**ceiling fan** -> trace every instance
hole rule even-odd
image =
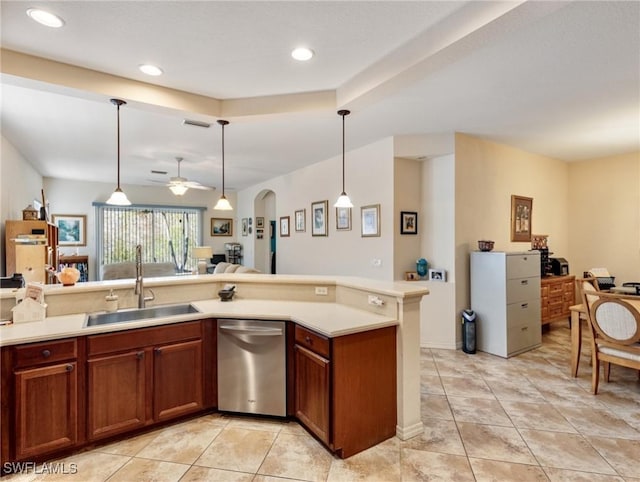
[[[182,196],[189,188],[195,189],[208,190],[213,190],[216,188],[212,187],[203,185],[196,181],[190,181],[185,178],[180,176],[180,165],[183,160],[183,157],[176,157],[178,164],[178,177],[171,177],[167,185],[174,195],[178,196]]]

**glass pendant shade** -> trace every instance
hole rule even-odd
[[[111,103],[117,106],[117,187],[110,197],[105,203],[109,205],[126,206],[131,205],[131,204],[126,195],[122,190],[120,186],[120,106],[126,104],[125,101],[118,99],[111,99]]]
[[[214,207],[215,210],[231,210],[233,209],[230,203],[224,195],[222,195]]]
[[[118,187],[112,194],[105,204],[121,206],[127,206],[132,204],[128,199],[125,193]]]
[[[339,197],[334,205],[334,207],[345,208],[352,208],[353,204],[350,199],[348,195],[344,192],[342,192],[342,193]]]
[[[345,116],[350,114],[350,110],[340,110],[336,113],[342,117],[342,192],[333,207],[340,208],[352,208],[353,204],[350,199],[345,190]]]
[[[220,198],[214,207],[215,210],[231,210],[233,209],[231,205],[227,199],[225,195],[225,162],[224,135],[224,130],[225,126],[229,124],[229,121],[223,120],[217,120],[218,124],[222,126],[222,194]]]

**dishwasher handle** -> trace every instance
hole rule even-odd
[[[219,327],[220,331],[224,331],[236,334],[258,336],[282,336],[284,331],[280,328],[247,327],[232,325],[220,325]]]

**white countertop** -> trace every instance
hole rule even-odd
[[[294,301],[250,300],[234,300],[227,302],[210,299],[190,302],[202,313],[197,313],[145,320],[120,323],[90,327],[84,327],[86,314],[77,314],[49,317],[42,321],[35,322],[17,323],[0,327],[0,346],[19,344],[133,329],[207,318],[227,318],[293,321],[328,337],[334,337],[399,324],[396,319],[335,303]]]

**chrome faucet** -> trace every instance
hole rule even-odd
[[[155,299],[155,296],[152,290],[149,290],[152,296],[145,297],[144,294],[143,271],[142,264],[142,246],[137,244],[136,249],[136,272],[135,287],[134,294],[138,294],[138,308],[145,308],[146,301],[151,301]]]

